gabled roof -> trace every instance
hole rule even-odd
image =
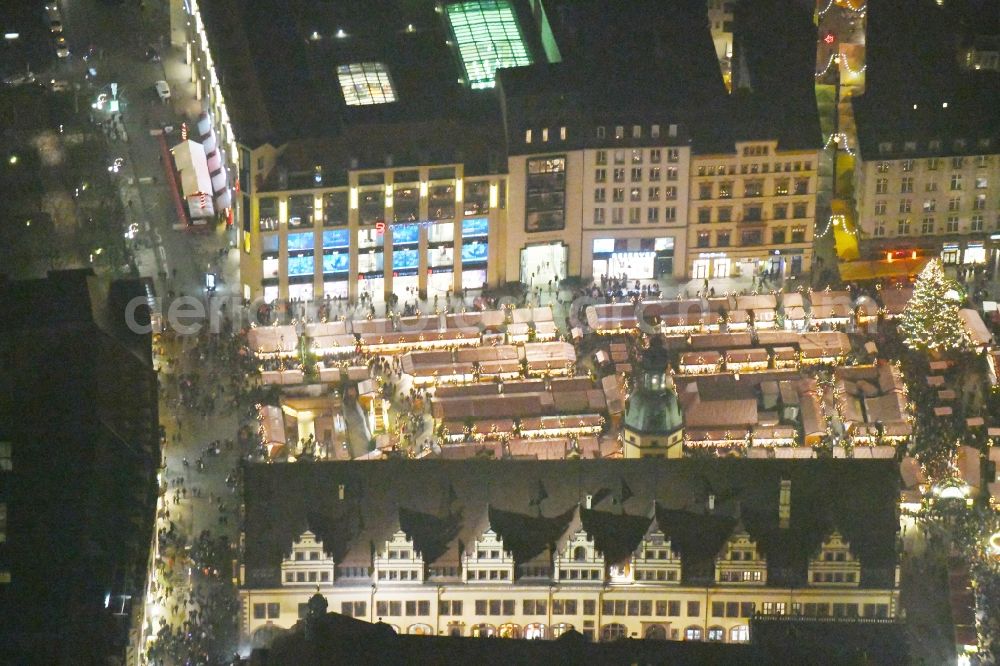
[[[648,508],[656,501],[655,520],[684,559],[684,579],[710,578],[715,557],[735,526],[737,513],[768,559],[768,585],[794,584],[804,578],[809,557],[835,520],[862,564],[861,586],[892,585],[894,573],[899,471],[893,461],[825,460],[798,461],[719,459],[580,461],[395,460],[376,462],[326,462],[307,465],[248,465],[245,471],[245,562],[248,587],[269,587],[279,584],[280,562],[289,545],[309,526],[339,564],[348,553],[358,565],[370,564],[370,554],[399,527],[408,533],[429,564],[458,550],[459,534],[472,534],[481,527],[484,515],[519,564],[534,560],[547,561],[556,545],[577,524],[582,525],[611,562],[632,552],[652,523]],[[585,498],[611,494],[625,482],[631,493],[623,513],[619,505],[588,510],[577,508]],[[778,498],[781,479],[791,479],[791,515],[788,529],[778,528]],[[707,512],[708,495],[715,495],[715,510]],[[344,500],[338,500],[338,485],[344,485]]]

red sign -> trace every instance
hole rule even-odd
[[[829,45],[832,45],[836,39],[835,35],[831,32],[828,32],[823,38],[824,42]]]
[[[377,222],[376,221],[375,227],[377,234],[384,234],[385,230],[385,223],[381,221]]]

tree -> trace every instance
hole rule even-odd
[[[967,350],[970,346],[970,340],[959,314],[958,299],[947,292],[957,292],[957,287],[945,277],[940,259],[932,259],[920,274],[916,282],[913,295],[900,317],[899,330],[906,345],[917,351],[940,352]]]

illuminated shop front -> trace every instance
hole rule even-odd
[[[987,254],[984,241],[970,241],[965,244],[964,251],[961,244],[956,242],[943,244],[941,254],[942,263],[955,265],[960,264],[981,264],[986,263]]]
[[[521,250],[521,282],[533,286],[547,285],[549,280],[557,281],[567,276],[568,248],[563,242],[529,245]]]
[[[699,252],[692,261],[690,274],[692,279],[707,279],[737,277],[757,277],[766,275],[773,279],[779,276],[798,275],[803,271],[803,254],[801,250],[780,251],[775,250],[765,257],[735,257],[726,252]]]
[[[593,240],[592,276],[596,279],[628,277],[633,280],[641,280],[654,279],[664,275],[670,276],[673,272],[674,238],[669,237],[653,238],[597,238]]]
[[[466,219],[462,221],[462,289],[480,289],[485,285],[487,278],[488,252],[488,234],[489,230],[488,217]]]

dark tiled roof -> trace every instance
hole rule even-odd
[[[867,16],[866,63],[866,95],[852,100],[862,157],[868,160],[996,153],[1000,142],[1000,73],[987,71],[974,72],[961,69],[959,63],[959,46],[980,29],[990,30],[1000,18],[996,2],[992,0],[960,0],[942,4],[929,0],[916,0],[911,3],[880,2],[870,5]],[[977,144],[981,138],[991,138],[992,146],[984,149]],[[879,153],[878,143],[891,142],[893,149]],[[930,140],[941,140],[941,149],[930,149]],[[905,141],[916,142],[914,150],[904,150]],[[956,146],[955,139],[965,139],[965,147]]]
[[[387,461],[248,466],[245,475],[246,537],[245,560],[248,587],[276,586],[282,557],[305,528],[313,529],[339,562],[342,553],[354,552],[353,562],[360,564],[399,527],[408,532],[429,562],[456,544],[465,523],[481,524],[485,514],[518,562],[549,556],[589,494],[594,498],[594,511],[581,510],[580,518],[611,562],[633,550],[654,516],[685,558],[684,577],[693,581],[710,580],[714,560],[739,518],[769,558],[769,579],[772,584],[796,584],[804,579],[806,562],[834,526],[846,537],[862,563],[862,586],[891,586],[894,568],[898,472],[892,461],[685,460],[587,461]],[[777,528],[778,494],[781,478],[792,480],[791,526],[786,531]],[[632,492],[622,505],[614,503],[624,483]],[[706,516],[707,495],[716,495],[716,511]],[[345,500],[337,500],[339,485],[345,488]],[[544,495],[540,511],[532,499]]]
[[[945,90],[926,89],[909,96],[898,97],[887,93],[881,94],[874,90],[853,100],[853,106],[861,157],[866,160],[909,159],[930,156],[948,156],[996,154],[1000,149],[1000,74],[961,88]],[[880,143],[891,143],[891,149],[879,151]],[[940,141],[940,148],[931,148],[931,140]],[[979,145],[982,140],[989,141],[989,146]],[[914,142],[913,148],[907,148],[906,142]]]
[[[449,42],[451,37],[444,15],[432,0],[256,0],[249,2],[215,0],[201,4],[223,89],[240,140],[252,146],[268,142],[278,145],[294,139],[334,136],[350,126],[448,120],[476,121],[496,115],[498,104],[493,90],[469,91],[459,80],[465,75],[460,61]],[[337,66],[374,61],[386,65],[396,96],[396,102],[359,106],[347,106],[338,78]],[[526,47],[536,61],[545,61],[541,40],[527,0],[512,0]]]

